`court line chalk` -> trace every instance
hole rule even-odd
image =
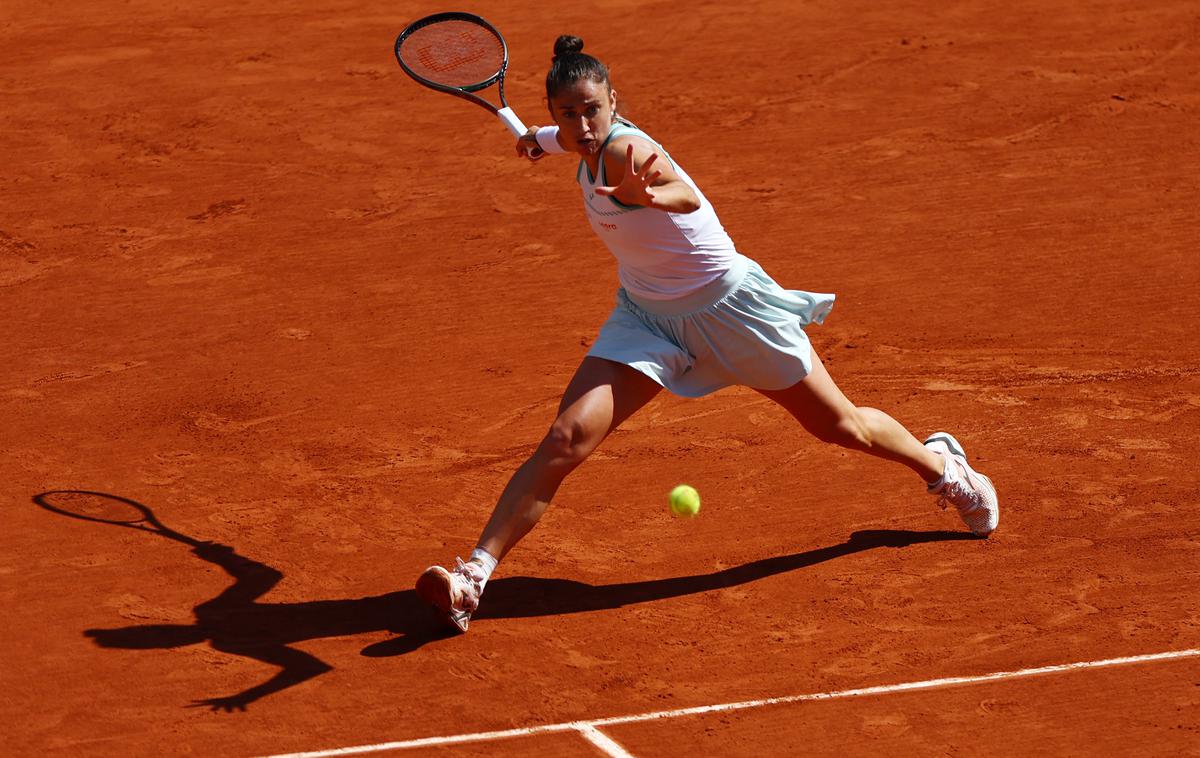
[[[634,756],[627,752],[621,745],[588,722],[580,722],[577,727],[582,736],[611,758],[634,758]]]
[[[693,707],[505,730],[416,739],[315,751],[272,755],[266,758],[322,758],[384,751],[498,740],[540,734],[575,731],[614,758],[633,758],[618,743],[599,731],[599,727],[754,708],[771,705],[877,695],[1020,678],[1062,672],[1177,659],[1200,656],[1200,648],[1054,665],[979,675],[953,677],[819,693],[812,693]]]

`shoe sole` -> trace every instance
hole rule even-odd
[[[449,575],[444,569],[439,571],[434,567],[426,570],[417,580],[415,589],[419,597],[434,609],[439,620],[451,628],[461,633],[467,632],[470,615],[454,611],[452,607],[452,590]]]
[[[444,573],[431,568],[421,574],[416,583],[416,592],[423,601],[444,613],[449,613],[452,603],[450,578]]]
[[[997,491],[990,477],[980,473],[974,472],[976,476],[985,481],[992,494],[995,505],[995,522],[990,528],[985,531],[979,531],[971,530],[975,535],[984,538],[988,537],[998,528],[1000,515],[999,510],[999,500]]]

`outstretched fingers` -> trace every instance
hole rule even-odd
[[[658,158],[658,153],[652,153],[648,159],[643,164],[641,169],[638,173],[639,177],[643,178],[647,177],[649,171]],[[656,172],[653,178],[648,179],[646,183],[648,183],[661,174],[661,172]],[[629,149],[630,156],[632,155],[633,149],[632,144]]]
[[[623,202],[634,204],[646,204],[654,198],[654,193],[651,187],[662,175],[661,170],[654,170],[653,167],[658,158],[658,153],[652,152],[639,169],[634,162],[635,149],[633,144],[628,144],[626,152],[625,170],[620,182],[613,186],[596,187],[595,193],[605,196],[616,196]]]
[[[626,177],[633,176],[643,180],[643,184],[648,184],[659,176],[662,172],[657,172],[654,176],[649,179],[646,178],[651,168],[658,158],[658,152],[653,152],[642,165],[640,169],[636,169],[634,158],[635,151],[634,144],[630,143],[627,147],[626,156]]]

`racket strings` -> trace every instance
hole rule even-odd
[[[41,496],[38,502],[47,509],[69,516],[85,520],[117,524],[137,524],[146,521],[146,514],[134,505],[121,499],[98,494],[79,492],[61,492]]]
[[[443,86],[468,87],[488,81],[500,71],[504,63],[504,47],[502,41],[485,28],[467,21],[448,20],[431,24],[415,31],[403,40],[398,51],[402,60],[416,75]]]

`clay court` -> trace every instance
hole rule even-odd
[[[571,156],[519,161],[508,132],[480,108],[414,85],[395,65],[391,42],[407,22],[445,6],[362,2],[45,3],[11,0],[0,11],[0,294],[4,314],[0,401],[6,540],[0,559],[3,753],[14,755],[272,755],[363,747],[377,754],[467,756],[1057,755],[1200,756],[1200,340],[1200,10],[1192,0],[889,2],[628,2],[463,4],[498,25],[510,45],[509,102],[528,123],[546,123],[543,82],[555,35],[574,32],[611,67],[624,112],[663,143],[701,186],[736,243],[786,287],[839,295],[827,323],[807,331],[850,399],[887,410],[917,434],[952,430],[1001,492],[1002,524],[989,540],[974,539],[905,469],[818,443],[760,394],[737,387],[694,401],[661,394],[569,478],[539,526],[499,567],[467,636],[445,636],[411,590],[424,567],[468,554],[502,486],[549,426],[562,390],[613,305],[616,265],[585,222]],[[141,504],[166,527],[156,532],[70,518],[51,508]],[[665,493],[681,481],[700,488],[704,510],[692,521],[670,517]]]

